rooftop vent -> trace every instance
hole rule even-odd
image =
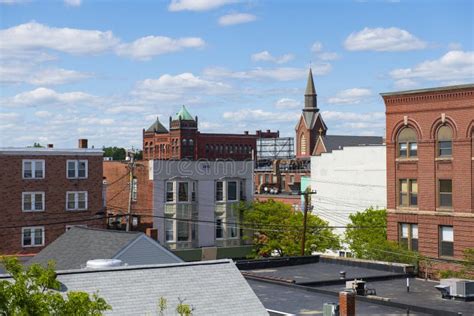
[[[122,261],[117,259],[95,259],[91,260],[88,260],[86,264],[86,268],[91,269],[104,269],[109,268],[122,266]]]
[[[443,298],[449,298],[467,300],[474,300],[474,280],[470,280],[454,278],[447,279],[441,279],[439,285],[435,286],[441,293]]]

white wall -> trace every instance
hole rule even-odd
[[[364,210],[370,207],[381,209],[386,207],[386,149],[384,145],[364,146],[345,147],[341,150],[335,150],[331,153],[311,157],[311,188],[318,192],[312,196],[313,213],[328,221],[331,226],[346,226],[349,222],[349,214]],[[344,229],[338,229],[338,233],[343,233]]]

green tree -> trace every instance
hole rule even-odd
[[[393,262],[407,263],[417,265],[421,257],[417,252],[406,249],[394,242],[387,240],[387,232],[386,228],[387,222],[387,214],[386,210],[375,210],[370,208],[362,212],[358,212],[349,216],[351,223],[347,225],[345,236],[345,241],[349,246],[351,250],[357,258]]]
[[[104,157],[112,157],[113,160],[123,161],[126,157],[126,151],[124,148],[116,147],[105,147],[104,145],[103,149],[104,153]]]
[[[248,227],[254,245],[253,256],[269,256],[276,253],[280,256],[290,256],[299,255],[301,251],[301,247],[303,220],[303,213],[294,211],[291,206],[283,203],[272,200],[264,202],[255,202],[249,205],[241,204],[241,210],[243,217],[244,227]],[[305,249],[305,254],[308,255],[315,251],[325,251],[326,249],[337,248],[340,246],[339,239],[328,226],[328,223],[317,216],[308,213],[307,220],[307,227]]]
[[[81,315],[94,316],[102,315],[102,312],[112,309],[104,299],[100,298],[97,294],[93,294],[91,299],[88,293],[76,291],[68,292],[66,296],[61,295],[58,291],[62,285],[56,278],[54,267],[54,263],[50,262],[46,269],[37,264],[32,265],[25,270],[16,258],[3,258],[2,263],[6,270],[13,278],[13,282],[5,280],[0,281],[0,314],[20,316],[53,315],[63,316],[70,315],[77,316]]]

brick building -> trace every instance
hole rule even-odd
[[[257,131],[257,134],[250,134],[246,132],[243,134],[227,134],[201,133],[198,129],[198,116],[193,118],[183,105],[179,112],[173,117],[169,117],[169,130],[165,128],[158,118],[147,130],[143,129],[143,156],[145,160],[158,159],[188,159],[192,160],[205,159],[211,160],[220,159],[247,160],[252,159],[252,153],[256,148],[256,139],[263,136],[265,132]]]
[[[425,256],[444,259],[447,263],[454,259],[462,259],[464,249],[474,247],[472,236],[474,227],[474,84],[387,93],[382,93],[386,109],[387,180],[388,238],[399,242],[411,249],[418,251]]]
[[[34,254],[53,241],[72,225],[86,225],[90,227],[104,228],[103,209],[102,162],[102,150],[87,149],[87,140],[79,140],[79,149],[55,149],[51,144],[46,148],[0,148],[0,195],[2,199],[0,206],[0,212],[3,218],[0,247],[0,254]]]
[[[129,188],[130,176],[129,162],[125,161],[103,161],[103,169],[106,186],[106,200],[107,214],[112,215],[116,215],[116,217],[110,217],[108,223],[108,228],[115,229],[124,230],[126,226],[130,186]],[[148,169],[149,161],[146,160],[136,161],[133,173],[131,203],[132,223],[131,230],[145,232],[147,228],[153,228],[153,209],[152,211],[153,189],[152,182],[149,178]]]

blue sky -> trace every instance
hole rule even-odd
[[[385,92],[474,82],[474,9],[472,1],[288,1],[225,0],[121,1],[98,1],[78,0],[56,1],[0,0],[0,146],[28,146],[34,142],[53,143],[57,147],[75,147],[78,138],[88,138],[90,143],[98,147],[111,145],[140,148],[142,128],[147,128],[158,115],[167,127],[169,117],[184,103],[191,113],[199,117],[200,131],[241,133],[245,130],[268,129],[279,130],[282,136],[292,136],[301,110],[308,68],[311,62],[318,96],[318,104],[331,134],[385,135],[384,103],[378,93]]]

